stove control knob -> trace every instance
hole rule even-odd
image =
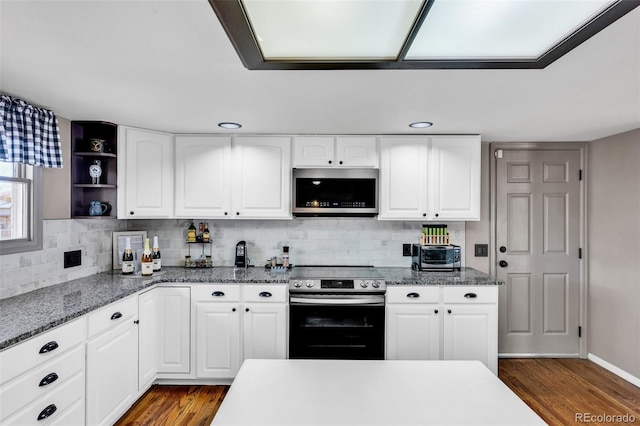
[[[314,286],[314,281],[312,280],[308,280],[306,284],[307,287],[310,288]]]
[[[367,288],[369,284],[368,281],[363,280],[360,285],[361,285],[362,288]]]
[[[380,286],[379,280],[378,282],[377,280],[373,282],[372,286],[375,288],[379,288]]]
[[[293,283],[294,287],[298,288],[302,286],[302,282],[300,281],[294,281]]]

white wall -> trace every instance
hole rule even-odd
[[[640,129],[595,141],[589,143],[589,165],[587,177],[589,189],[588,200],[589,264],[589,292],[588,303],[589,315],[588,352],[636,377],[640,377]]]

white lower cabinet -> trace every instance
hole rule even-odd
[[[270,285],[248,284],[239,285],[229,284],[196,286],[196,378],[230,379],[234,378],[243,360],[247,358],[286,358],[287,314],[286,302],[287,292],[287,285]]]
[[[458,360],[479,360],[497,375],[497,336],[498,330],[497,315],[498,291],[497,287],[457,286],[445,287],[399,286],[387,288],[387,300],[386,359],[405,359],[426,360],[435,359]]]
[[[134,295],[94,312],[89,315],[89,338],[86,348],[87,352],[86,361],[87,376],[86,381],[86,424],[91,425],[106,425],[114,423],[132,404],[138,396],[138,327],[135,322],[138,318],[138,296]]]
[[[138,299],[138,315],[139,319],[138,328],[138,392],[142,393],[152,384],[155,379],[157,374],[158,358],[158,336],[159,332],[158,321],[157,289],[151,289],[139,294]]]
[[[155,288],[158,306],[158,315],[157,319],[158,329],[158,356],[157,363],[158,377],[167,378],[175,377],[176,374],[187,374],[191,372],[191,288],[187,286],[172,286]]]
[[[23,342],[0,353],[0,425],[84,425],[85,389],[85,348],[86,318],[83,317]]]

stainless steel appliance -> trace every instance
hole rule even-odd
[[[414,244],[412,248],[412,269],[423,271],[452,271],[461,269],[461,250],[460,246],[454,245],[426,245]]]
[[[244,268],[248,266],[247,250],[246,245],[246,241],[240,241],[236,244],[235,261],[235,266]]]
[[[292,211],[295,216],[375,216],[378,212],[378,169],[293,169]]]
[[[304,358],[323,359],[384,359],[385,309],[385,299],[386,285],[384,279],[374,267],[296,267],[291,271],[289,284],[290,304],[289,356],[292,359]]]

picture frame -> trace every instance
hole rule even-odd
[[[113,232],[113,250],[112,248],[113,255],[113,270],[122,270],[122,259],[127,237],[131,238],[131,247],[134,254],[134,259],[139,259],[140,256],[135,254],[142,252],[145,238],[147,238],[147,231],[125,231],[121,232]]]

